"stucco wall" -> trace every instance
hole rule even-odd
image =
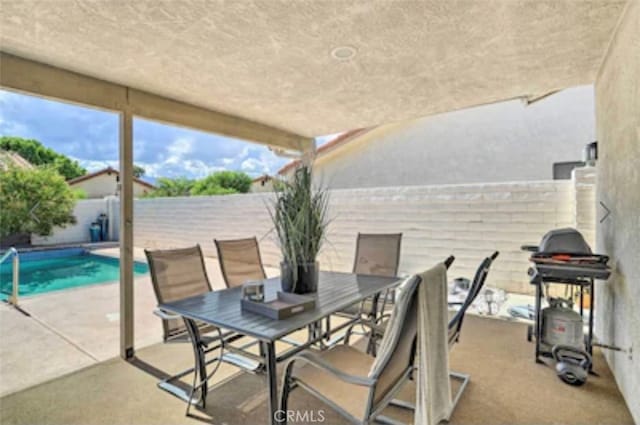
[[[530,292],[526,271],[528,267],[527,254],[520,251],[521,244],[537,244],[548,229],[575,225],[573,183],[569,181],[425,186],[336,190],[332,191],[330,215],[333,219],[329,229],[328,241],[320,259],[323,269],[349,271],[352,266],[357,232],[404,232],[400,270],[404,272],[418,272],[451,254],[457,258],[450,276],[472,276],[480,260],[497,249],[502,252],[490,275],[489,284],[516,292]],[[271,223],[265,206],[271,194],[247,194],[229,196],[141,199],[136,201],[134,226],[135,246],[154,248],[168,248],[200,243],[206,255],[215,257],[213,237],[221,239],[255,236],[259,237],[264,263],[277,267],[280,255],[270,233]]]
[[[607,358],[636,423],[640,423],[640,162],[640,1],[633,0],[629,3],[609,48],[596,82],[596,112],[600,159],[598,164],[597,199],[605,204],[613,212],[597,228],[597,250],[611,256],[612,276],[606,283],[600,281],[596,293],[596,315],[597,335],[604,343],[615,344],[626,349],[633,347],[632,360],[626,353],[606,352]],[[604,216],[604,210],[599,207],[599,216]]]
[[[72,185],[72,189],[81,189],[86,193],[88,198],[102,198],[108,196],[112,196],[117,194],[117,186],[118,182],[116,173],[109,174],[105,173],[76,183]],[[150,191],[149,188],[134,181],[133,185],[135,197],[139,197]]]
[[[553,179],[552,166],[554,162],[581,161],[584,146],[595,139],[593,86],[582,86],[565,90],[528,106],[519,100],[498,103],[426,117],[418,120],[379,127],[335,150],[319,157],[315,165],[316,175],[331,188],[347,188],[439,184],[462,184],[467,183],[548,180]]]
[[[266,181],[258,180],[260,181],[253,181],[250,188],[250,193],[254,193],[273,192],[273,181],[274,180],[270,179]]]
[[[52,236],[46,237],[41,237],[36,235],[32,235],[32,245],[38,245],[65,244],[69,243],[90,242],[90,237],[89,228],[91,223],[95,221],[100,213],[108,214],[107,203],[104,199],[88,199],[78,201],[74,209],[74,215],[77,221],[76,225],[71,225],[64,228],[56,228]]]

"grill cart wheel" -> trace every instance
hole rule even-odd
[[[586,382],[592,361],[591,356],[585,351],[576,347],[560,345],[555,345],[552,349],[552,355],[556,362],[556,374],[564,383],[574,386],[581,386]]]

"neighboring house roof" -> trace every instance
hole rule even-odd
[[[24,169],[33,169],[36,167],[25,159],[22,156],[15,152],[0,149],[0,170],[5,170],[12,165],[19,168]]]
[[[66,181],[71,186],[72,186],[83,181],[89,180],[104,174],[114,174],[119,175],[119,172],[115,169],[111,167],[107,167],[107,168],[91,173]],[[134,177],[133,181],[150,189],[154,189],[157,188],[153,185],[138,178]]]
[[[265,174],[263,175],[262,175],[253,179],[252,182],[253,183],[258,183],[258,182],[262,183],[267,182],[273,178],[272,176]]]
[[[351,130],[343,133],[318,148],[316,152],[316,157],[323,155],[345,145],[363,134],[373,129],[374,127],[370,128],[363,128]],[[288,163],[279,170],[278,170],[277,174],[282,175],[286,174],[290,170],[295,168],[302,162],[299,158]]]

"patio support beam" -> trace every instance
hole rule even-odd
[[[313,163],[316,157],[317,151],[315,140],[310,144],[305,147],[302,152],[301,160],[304,165],[311,166]]]
[[[135,116],[174,125],[185,127],[296,151],[303,151],[313,144],[313,139],[249,120],[241,117],[223,113],[92,77],[6,53],[0,51],[0,86],[5,89],[117,112],[129,111]]]
[[[133,269],[134,265],[133,244],[133,119],[131,111],[120,112],[119,157],[120,170],[119,174],[120,218],[119,239],[120,245],[120,354],[123,359],[131,359],[134,354],[134,276]]]

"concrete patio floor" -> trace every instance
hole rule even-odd
[[[67,289],[20,299],[20,306],[30,317],[5,304],[0,304],[0,360],[0,397],[61,376],[119,355],[119,284],[115,282]],[[135,279],[135,347],[140,348],[160,342],[162,333],[160,320],[152,313],[156,305],[155,297],[148,273]],[[216,258],[205,258],[205,264],[213,289],[224,289],[224,282]],[[530,303],[532,298],[525,295],[509,294],[509,299],[501,308],[497,316],[508,317],[507,306]],[[96,254],[119,257],[119,248],[114,247],[94,250]],[[135,248],[134,255],[136,261],[146,262],[143,249]],[[279,275],[279,269],[265,267],[268,276]]]
[[[175,372],[191,364],[192,355],[188,344],[157,344],[139,350],[133,363],[116,357],[34,387],[0,398],[0,424],[127,424],[194,424],[201,423],[239,425],[267,424],[266,391],[264,376],[241,373],[235,367],[223,364],[213,379],[206,410],[192,409],[193,417],[185,417],[185,403],[156,387],[159,374]],[[625,425],[634,423],[600,351],[595,352],[594,364],[599,376],[591,376],[583,387],[574,387],[564,384],[556,377],[552,367],[533,362],[533,346],[526,342],[524,324],[471,316],[465,322],[461,341],[451,352],[451,369],[471,374],[471,382],[452,417],[450,424],[577,424]],[[300,390],[294,390],[290,400],[289,409],[305,411],[322,412],[326,424],[342,424],[347,423],[330,408]],[[384,414],[410,423],[411,418],[407,412],[390,408]],[[401,396],[410,399],[415,392],[409,385]],[[303,420],[295,424],[317,423]]]

